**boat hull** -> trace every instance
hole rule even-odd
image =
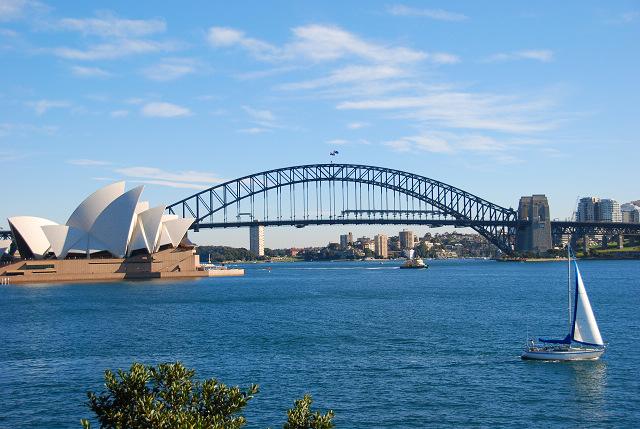
[[[558,361],[570,361],[593,360],[599,359],[605,351],[604,349],[587,349],[569,348],[571,349],[562,350],[528,349],[522,354],[521,358],[527,360]]]

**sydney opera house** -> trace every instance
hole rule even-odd
[[[186,234],[194,219],[165,214],[166,206],[151,207],[147,201],[140,201],[143,185],[125,192],[125,182],[118,182],[102,188],[87,197],[75,210],[64,225],[44,218],[29,216],[17,216],[7,219],[13,236],[14,247],[19,255],[18,261],[8,265],[0,266],[0,276],[6,282],[74,281],[91,280],[112,280],[135,278],[200,277],[211,276],[211,271],[205,271],[200,264],[194,246],[187,238]]]

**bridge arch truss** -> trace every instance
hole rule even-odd
[[[191,229],[237,227],[257,224],[268,225],[293,225],[297,226],[329,224],[414,224],[436,226],[450,225],[473,228],[505,253],[512,253],[517,224],[517,213],[512,209],[502,207],[456,187],[427,177],[394,169],[352,164],[338,164],[328,163],[296,166],[276,169],[249,175],[214,186],[168,206],[167,212],[197,219]]]

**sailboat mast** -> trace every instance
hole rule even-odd
[[[570,334],[572,330],[572,320],[571,285],[571,259],[570,246],[571,245],[567,244],[567,249],[568,269],[567,273],[568,277],[568,322],[569,334]]]

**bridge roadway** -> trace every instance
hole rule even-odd
[[[381,225],[421,225],[431,227],[453,226],[458,227],[484,227],[494,225],[512,228],[527,225],[528,221],[492,221],[457,219],[430,219],[396,218],[391,219],[381,218],[364,218],[324,219],[278,220],[249,221],[199,223],[190,228],[196,232],[200,229],[233,228],[256,226],[295,226],[300,228],[315,225],[354,225],[358,224]],[[629,235],[640,235],[640,223],[602,222],[550,221],[553,235]]]

